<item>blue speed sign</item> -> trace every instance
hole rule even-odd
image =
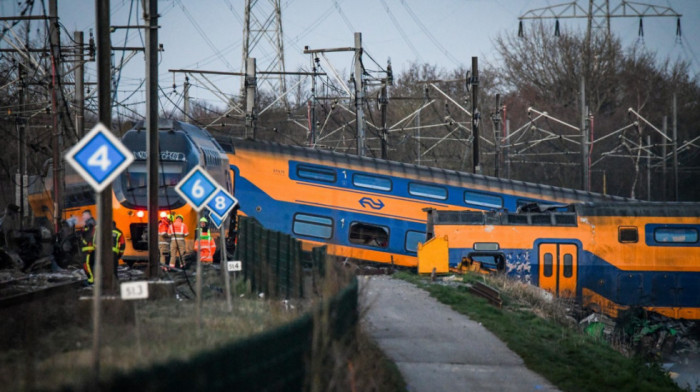
[[[225,217],[238,202],[236,198],[229,194],[225,189],[219,188],[212,197],[207,204],[207,208],[212,212],[220,217]]]
[[[196,211],[200,212],[214,195],[219,187],[215,180],[199,165],[191,170],[177,185],[175,189]]]
[[[100,192],[106,187],[113,182],[116,177],[134,161],[134,155],[102,123],[98,124],[65,154],[65,158],[68,163],[94,188],[96,192]]]

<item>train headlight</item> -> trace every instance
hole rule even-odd
[[[138,210],[136,214],[138,218],[143,218],[144,216],[144,211],[142,210]]]

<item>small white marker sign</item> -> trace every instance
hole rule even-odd
[[[126,282],[122,283],[120,287],[121,291],[121,300],[130,300],[147,299],[149,295],[148,290],[148,282],[144,281],[139,281],[137,282]]]
[[[227,263],[227,271],[232,272],[242,271],[242,262],[240,261],[230,261],[228,262]]]

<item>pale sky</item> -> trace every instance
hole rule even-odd
[[[470,68],[471,56],[479,56],[481,69],[498,62],[493,43],[494,38],[505,32],[517,33],[518,17],[531,9],[569,2],[563,0],[282,0],[282,8],[286,70],[291,71],[309,67],[310,57],[302,53],[304,46],[315,48],[345,47],[353,45],[353,32],[363,32],[363,49],[384,67],[389,57],[396,73],[402,72],[412,61],[427,62],[448,70],[463,65]],[[244,0],[160,0],[159,40],[164,46],[159,69],[160,86],[167,92],[172,91],[173,77],[169,68],[196,68],[206,70],[241,71],[241,47]],[[682,14],[682,39],[676,40],[676,18],[645,18],[643,45],[661,55],[690,61],[692,73],[700,76],[700,0],[636,0],[671,8]],[[94,0],[58,0],[60,20],[68,31],[84,30],[87,41],[88,31],[94,27]],[[118,99],[124,99],[139,86],[145,72],[144,55],[139,53],[124,67],[118,90]],[[127,25],[131,11],[131,24],[143,24],[140,0],[112,0],[112,25]],[[627,48],[638,43],[639,18],[614,18],[612,22],[612,31],[621,37]],[[131,30],[125,43],[124,29],[112,34],[113,46],[142,46],[142,38],[136,30]],[[238,94],[240,81],[237,77],[211,76],[210,80],[227,94]],[[348,74],[352,62],[352,53],[337,53],[328,56],[335,68]],[[190,95],[222,107],[224,102],[196,83]],[[10,15],[18,13],[17,0],[0,0],[0,15]],[[561,19],[562,28],[584,29],[585,20]],[[95,80],[94,64],[88,64],[88,79]],[[266,53],[258,54],[258,64],[273,53],[266,49]],[[143,98],[143,92],[137,92],[130,100],[136,103]],[[367,58],[364,63],[367,68],[378,68]],[[180,73],[174,82],[180,86],[184,77]],[[532,28],[533,21],[524,21],[524,29]],[[257,0],[265,8],[271,0]],[[62,42],[66,43],[68,34],[62,30]],[[610,0],[611,9],[622,0]],[[122,55],[117,51],[114,62],[119,62]],[[586,0],[578,0],[586,9],[588,4]],[[41,13],[40,3],[34,13]]]

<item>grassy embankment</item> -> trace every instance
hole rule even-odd
[[[424,289],[439,301],[481,323],[503,341],[524,360],[527,367],[542,375],[563,391],[677,391],[682,390],[655,364],[649,364],[638,358],[628,358],[616,351],[607,343],[584,334],[572,320],[567,319],[562,309],[566,304],[556,301],[546,301],[533,288],[518,282],[507,282],[507,278],[489,281],[500,289],[504,304],[502,309],[496,308],[483,299],[469,293],[463,285],[456,287],[438,284],[431,284],[429,280],[406,272],[401,272],[394,275]],[[480,276],[467,275],[465,281],[484,279]]]

